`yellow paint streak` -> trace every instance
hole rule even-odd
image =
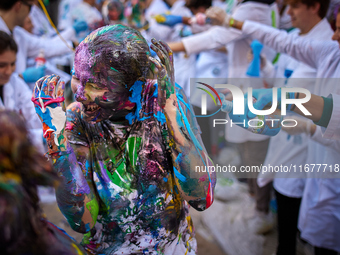
[[[78,255],[84,255],[84,253],[78,248],[76,244],[72,243],[72,247],[76,250]]]

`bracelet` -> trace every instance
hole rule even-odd
[[[232,27],[233,27],[233,26],[235,22],[234,18],[232,16],[229,21],[229,26]]]

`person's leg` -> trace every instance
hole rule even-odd
[[[262,187],[259,187],[257,183],[257,179],[253,179],[256,183],[254,184],[255,190],[256,207],[257,211],[267,214],[269,213],[269,209],[271,197],[272,183],[273,182],[271,182],[266,185]]]
[[[317,255],[337,255],[338,253],[336,251],[324,248],[316,247],[314,247],[314,254]]]
[[[254,142],[255,141],[249,141],[245,143],[245,161],[244,159],[246,165],[252,167],[260,167],[264,162],[266,156],[269,143],[269,139],[265,139],[267,140]],[[253,180],[249,180],[248,184],[252,185],[249,187],[251,192],[255,193],[256,205],[256,209],[260,212],[267,214],[269,211],[269,207],[272,184],[269,184],[261,188],[257,184],[257,180],[258,172],[249,173],[249,177]]]
[[[296,243],[297,227],[299,211],[301,202],[301,198],[293,198],[285,196],[280,193],[275,191],[277,203],[277,208],[278,230],[278,240],[277,255],[284,255],[288,254],[295,255],[296,253]]]

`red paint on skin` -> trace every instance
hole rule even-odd
[[[65,128],[65,130],[73,130],[74,124],[69,122],[67,122]]]
[[[211,193],[211,183],[209,182],[208,192],[206,198],[206,209],[210,207],[213,202],[213,197]]]
[[[207,178],[209,176],[206,175],[204,176],[203,176],[199,178],[199,182],[204,182]]]
[[[49,105],[53,103],[60,103],[64,101],[65,99],[64,97],[60,97],[53,99],[47,97],[45,98],[46,97],[41,97],[42,100],[49,100],[45,102],[44,103],[44,108]],[[42,107],[39,101],[39,98],[36,98],[32,97],[31,101],[35,104],[41,107]]]

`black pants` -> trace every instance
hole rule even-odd
[[[300,206],[301,202],[301,198],[293,198],[285,196],[280,193],[275,191],[277,203],[278,228],[278,242],[277,255],[296,255],[296,238],[298,230],[297,227]]]
[[[336,251],[327,249],[325,248],[314,247],[314,254],[317,255],[337,255],[338,253]]]

